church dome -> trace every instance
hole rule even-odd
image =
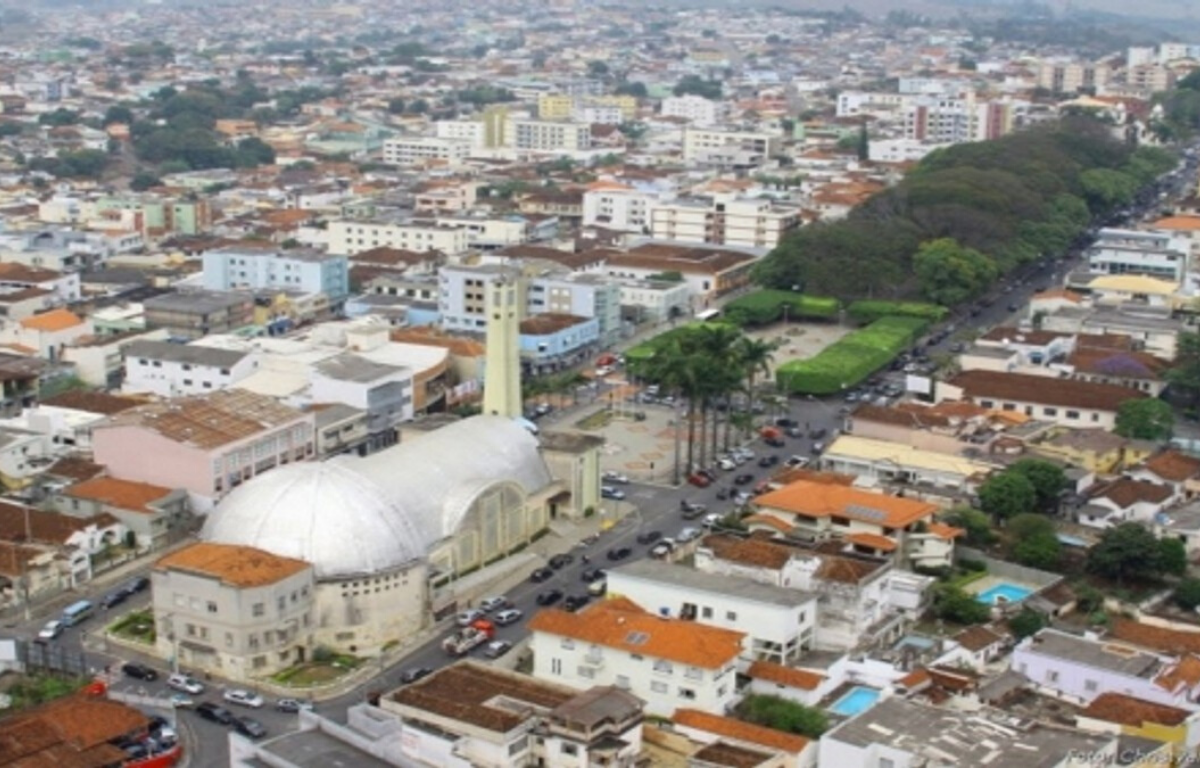
[[[317,579],[333,579],[390,570],[424,557],[424,539],[406,510],[387,498],[373,482],[340,462],[302,462],[274,469],[242,485],[229,494],[208,517],[200,535],[205,541],[250,546],[278,555],[302,559],[313,565]]]

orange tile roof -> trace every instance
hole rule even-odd
[[[310,567],[305,561],[279,556],[246,546],[200,542],[162,557],[154,566],[158,571],[171,569],[218,577],[223,582],[239,588],[255,587],[273,584],[301,572]]]
[[[1143,467],[1161,478],[1174,482],[1181,482],[1194,477],[1200,473],[1200,460],[1186,455],[1179,451],[1172,449],[1158,454],[1148,459],[1143,463]]]
[[[798,754],[805,750],[811,742],[805,737],[693,709],[677,709],[671,719],[678,725],[704,731],[727,738],[760,745],[792,754]]]
[[[1193,655],[1188,655],[1183,657],[1176,663],[1162,672],[1155,681],[1157,685],[1168,691],[1176,691],[1182,686],[1191,688],[1200,683],[1200,657]]]
[[[928,670],[923,667],[920,667],[899,680],[898,684],[912,690],[926,683],[932,683],[932,678]]]
[[[1079,714],[1084,717],[1091,718],[1139,728],[1148,722],[1168,726],[1177,726],[1183,724],[1191,714],[1187,711],[1176,707],[1148,701],[1120,693],[1108,692],[1099,695]]]
[[[108,743],[123,736],[143,730],[149,725],[147,716],[125,704],[84,694],[75,694],[6,718],[0,725],[0,765],[15,766],[61,766],[65,768],[98,768],[102,766],[119,764],[127,757],[122,751]]]
[[[927,525],[928,532],[944,539],[951,540],[958,538],[966,534],[965,529],[960,528],[939,522],[932,522]]]
[[[1180,655],[1191,653],[1200,653],[1200,633],[1175,630],[1147,625],[1133,620],[1119,619],[1114,622],[1112,629],[1113,638],[1149,649]]]
[[[846,540],[854,544],[885,552],[891,552],[896,550],[898,546],[895,541],[885,536],[862,532],[859,532],[846,535]]]
[[[754,503],[760,508],[771,508],[809,518],[824,518],[836,515],[879,525],[883,527],[901,528],[919,520],[931,517],[938,510],[935,505],[911,499],[884,495],[844,486],[800,480],[758,497]]]
[[[45,332],[57,332],[83,324],[82,318],[67,310],[62,308],[31,316],[20,321],[20,325],[25,328]]]
[[[748,526],[752,526],[756,524],[767,526],[783,533],[788,533],[793,527],[773,515],[755,514],[747,517],[742,521]]]
[[[96,501],[121,509],[152,514],[157,512],[149,505],[173,493],[171,489],[146,483],[123,480],[109,477],[98,477],[69,486],[64,492],[65,496]]]
[[[639,606],[625,598],[612,598],[575,614],[556,609],[541,610],[530,623],[531,630],[574,639],[602,646],[706,669],[717,669],[735,660],[741,652],[744,633],[708,626],[694,622],[663,618],[645,611]]]
[[[753,679],[759,679],[802,690],[816,690],[826,678],[825,676],[814,672],[788,667],[771,662],[761,661],[756,661],[749,668],[746,674]]]
[[[1083,302],[1083,295],[1066,289],[1050,289],[1052,290],[1042,291],[1034,294],[1032,300],[1060,298],[1077,304]]]
[[[1157,220],[1150,225],[1152,229],[1157,229],[1181,231],[1193,231],[1200,230],[1200,216],[1192,215],[1178,215],[1176,216],[1170,216]]]

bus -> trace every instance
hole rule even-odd
[[[86,600],[80,600],[64,609],[61,616],[61,621],[67,626],[73,626],[87,619],[92,613],[94,609],[93,604]]]
[[[721,315],[721,309],[713,308],[699,312],[694,316],[698,321],[706,322],[714,319]]]

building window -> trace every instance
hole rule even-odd
[[[252,607],[252,615],[255,617],[261,617],[265,615],[265,605],[262,603],[255,603]]]
[[[1090,692],[1096,692],[1098,688],[1098,683],[1094,680],[1085,680],[1085,691]]]
[[[1057,683],[1059,678],[1059,673],[1055,670],[1046,670],[1046,682],[1052,684]]]
[[[653,693],[667,694],[669,687],[667,683],[660,681],[652,681],[650,687]]]
[[[225,644],[227,648],[231,648],[233,645],[233,634],[229,632],[225,632]]]
[[[733,611],[726,611],[726,620],[731,621],[737,621],[737,613]]]
[[[678,696],[683,699],[688,700],[695,700],[696,694],[694,689],[684,688],[680,688],[678,692]]]
[[[217,603],[213,601],[207,601],[207,613],[217,613],[218,608],[217,607]]]
[[[562,675],[562,661],[559,659],[551,659],[551,674],[558,675]]]
[[[1057,415],[1057,409],[1055,408],[1046,407],[1043,410],[1044,415],[1053,417]]]
[[[616,675],[615,685],[619,688],[628,690],[630,687],[630,680],[628,676],[624,675]]]
[[[1073,410],[1067,410],[1065,413],[1066,418],[1072,420],[1078,420],[1080,417],[1080,412]]]
[[[654,662],[654,671],[658,673],[668,674],[672,674],[673,670],[672,664],[668,661],[659,659]]]
[[[561,648],[568,650],[573,650],[575,647],[574,641],[568,638],[564,638],[561,642]]]
[[[563,754],[574,756],[578,754],[578,749],[577,745],[570,743],[565,742],[561,744],[561,750]]]

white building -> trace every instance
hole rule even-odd
[[[778,207],[769,199],[742,199],[722,197],[685,199],[655,203],[651,209],[650,230],[653,238],[681,242],[707,243],[767,249],[775,248],[786,233],[800,224],[799,209]]]
[[[650,234],[650,210],[658,199],[658,195],[614,182],[601,182],[592,183],[583,194],[582,202],[583,214],[582,222],[585,227],[598,226],[607,229],[644,234]]]
[[[632,278],[615,278],[619,281],[620,303],[626,313],[633,318],[635,323],[652,322],[663,322],[675,317],[684,317],[689,313],[691,292],[687,283],[655,280],[643,280]]]
[[[128,393],[150,393],[166,398],[204,393],[227,388],[248,377],[257,370],[260,362],[258,353],[247,350],[227,350],[204,346],[145,340],[132,342],[124,348],[125,379],[121,391]]]
[[[663,116],[687,119],[695,126],[709,126],[724,123],[729,114],[729,106],[727,102],[710,100],[694,94],[689,94],[681,96],[674,96],[663,99],[661,106],[661,112]]]
[[[813,646],[817,619],[817,595],[796,589],[769,585],[754,580],[711,573],[649,559],[645,559],[607,571],[607,594],[626,597],[660,617],[693,621],[698,624],[745,632],[748,638],[743,645],[745,662],[762,659],[784,664],[796,661]]]
[[[434,123],[436,138],[446,140],[466,142],[471,149],[485,147],[487,133],[486,124],[479,120],[441,120]]]
[[[623,114],[620,107],[613,105],[580,103],[573,108],[571,116],[573,121],[584,124],[617,125],[623,122]]]
[[[621,329],[621,290],[614,279],[599,275],[562,272],[542,274],[528,280],[526,310],[529,315],[548,313],[571,315],[597,319],[599,323],[600,343],[604,346],[618,341]]]
[[[589,124],[572,122],[560,122],[529,119],[512,119],[508,134],[511,138],[511,144],[514,149],[538,152],[572,152],[589,149],[591,145],[591,128]]]
[[[1102,228],[1095,242],[1087,252],[1088,268],[1090,272],[1113,275],[1131,274],[1148,276],[1182,284],[1190,271],[1191,251],[1188,237],[1174,233]]]
[[[596,685],[614,685],[645,700],[647,713],[668,717],[679,707],[689,707],[721,714],[737,700],[736,677],[739,658],[743,655],[744,633],[677,619],[663,618],[645,611],[627,599],[610,598],[574,613],[556,609],[541,610],[530,622],[535,678],[584,689]]]
[[[470,156],[473,145],[468,141],[435,137],[387,139],[383,144],[383,161],[391,165],[404,166],[423,165],[433,161],[444,161],[449,164],[454,165]]]
[[[350,219],[330,221],[327,228],[328,248],[330,253],[352,255],[380,247],[387,247],[418,252],[439,251],[452,256],[466,253],[469,249],[470,233],[462,228],[410,221],[367,221]]]
[[[305,249],[283,250],[238,246],[207,250],[203,256],[203,286],[210,291],[252,290],[276,290],[312,294],[323,293],[334,303],[342,301],[349,293],[349,271],[348,260],[344,254],[328,253]]]
[[[761,165],[779,153],[781,145],[781,137],[777,134],[762,132],[750,132],[689,127],[684,130],[683,145],[683,159],[687,164],[708,163],[725,166],[740,166],[751,167]]]

